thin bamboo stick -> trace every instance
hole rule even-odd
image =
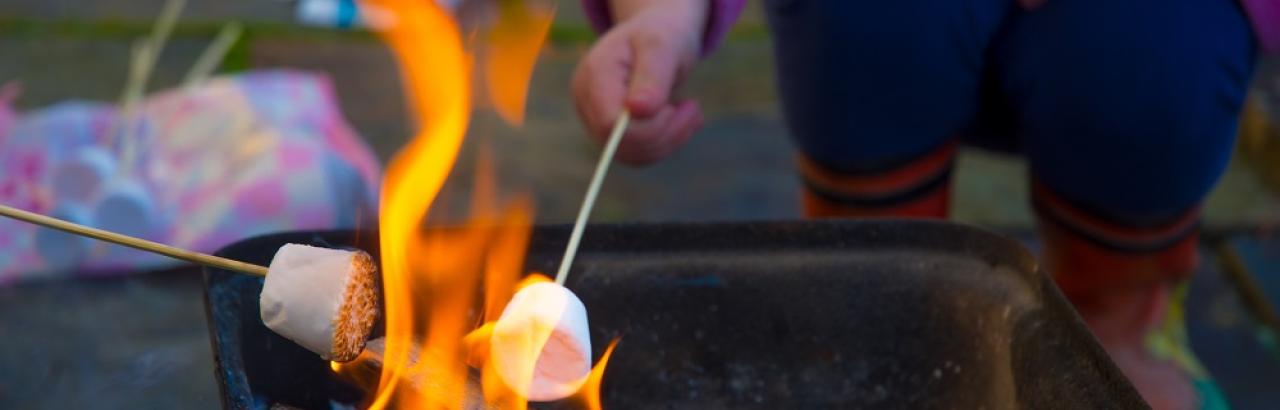
[[[268,268],[261,266],[192,251],[153,242],[138,238],[89,227],[14,208],[8,206],[0,205],[0,215],[42,226],[121,245],[170,257],[198,264],[264,277],[268,274]]]
[[[618,146],[629,123],[630,117],[629,112],[623,111],[616,121],[590,183],[581,208],[576,220],[563,258],[554,281],[558,284],[563,285],[567,279],[568,273],[576,254],[586,224],[598,195],[599,190],[606,175]]]

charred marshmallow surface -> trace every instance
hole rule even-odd
[[[491,338],[490,353],[500,377],[511,389],[532,401],[550,401],[562,399],[575,393],[586,380],[591,368],[591,347],[586,309],[582,302],[567,288],[553,283],[537,283],[522,289],[513,296],[496,324]]]
[[[287,244],[276,253],[270,265],[260,298],[261,318],[268,328],[329,360],[343,362],[355,359],[362,350],[379,312],[377,293],[377,271],[372,259],[367,253],[307,246],[296,244]]]

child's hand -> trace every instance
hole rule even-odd
[[[703,120],[699,105],[691,100],[674,100],[672,92],[698,59],[709,1],[701,0],[613,0],[611,4],[617,25],[600,38],[579,64],[572,78],[571,90],[579,116],[591,137],[603,142],[623,108],[630,110],[633,119],[617,151],[617,159],[635,165],[649,164],[665,157],[686,141],[701,125]]]

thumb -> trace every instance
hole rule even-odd
[[[679,62],[679,47],[672,42],[655,35],[641,35],[632,40],[634,53],[634,63],[627,92],[626,103],[628,109],[639,118],[653,117],[662,107],[666,106],[677,75]]]

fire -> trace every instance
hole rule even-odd
[[[378,390],[371,408],[386,408],[395,398],[401,407],[460,407],[466,372],[457,359],[458,342],[454,337],[465,331],[466,295],[465,281],[451,280],[447,263],[474,260],[474,255],[448,255],[446,247],[472,244],[441,242],[441,238],[423,237],[421,227],[428,208],[439,192],[456,160],[464,138],[470,114],[469,77],[469,57],[464,51],[456,22],[443,10],[427,2],[408,0],[381,0],[374,2],[397,14],[397,23],[381,33],[398,60],[410,102],[422,129],[389,164],[383,184],[379,226],[387,340]],[[443,387],[426,392],[400,386],[408,377],[431,377],[433,385]],[[423,360],[413,364],[408,358],[418,335],[426,335],[424,348],[434,349],[431,353],[419,355]],[[415,300],[431,300],[433,307],[426,318],[418,318]],[[415,263],[433,255],[439,257],[430,259],[439,269],[417,273]],[[430,292],[452,286],[464,287],[454,292]],[[430,369],[440,369],[435,374],[425,375]]]
[[[598,410],[602,408],[600,394],[604,374],[606,366],[614,351],[617,346],[618,340],[614,339],[609,345],[601,356],[597,363],[592,369],[586,381],[576,397],[586,409]]]
[[[422,230],[429,211],[456,162],[470,121],[473,54],[468,52],[458,23],[448,10],[429,0],[369,0],[370,4],[395,15],[394,23],[382,28],[380,34],[397,58],[418,132],[389,165],[383,182],[379,228],[384,295],[386,338],[370,345],[355,362],[331,365],[343,378],[372,392],[369,408],[458,408],[479,406],[518,409],[527,408],[527,400],[506,386],[493,369],[497,364],[488,356],[489,336],[509,299],[521,287],[547,279],[537,274],[520,280],[533,219],[532,204],[526,197],[504,202],[498,200],[488,157],[481,155],[469,220],[462,227]],[[517,0],[501,0],[497,26],[488,31],[484,73],[490,100],[505,120],[518,124],[522,120],[528,79],[551,20],[551,13],[524,8]],[[577,395],[581,403],[599,409],[599,387],[607,352]]]
[[[486,63],[483,67],[489,98],[495,109],[504,119],[513,124],[522,124],[529,80],[541,48],[549,31],[554,14],[550,8],[528,6],[523,2],[511,0],[499,0],[498,5],[498,21],[487,34]]]

